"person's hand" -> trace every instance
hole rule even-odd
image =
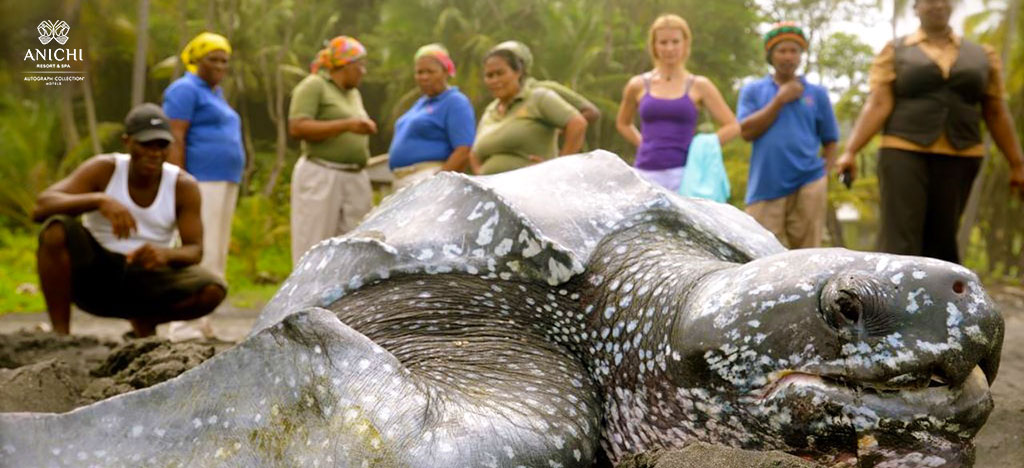
[[[349,131],[353,133],[368,135],[377,133],[377,125],[373,120],[366,118],[352,118],[349,123]]]
[[[1018,166],[1010,168],[1010,183],[1011,195],[1016,194],[1024,202],[1024,165],[1018,165]]]
[[[856,177],[856,155],[848,150],[842,153],[834,163],[835,172],[840,175],[844,174],[848,174],[849,180],[851,183]]]
[[[113,198],[105,197],[96,209],[111,223],[114,235],[121,239],[130,237],[136,229],[136,224],[134,218],[128,208]]]
[[[128,265],[137,265],[146,270],[152,270],[166,266],[168,261],[165,249],[155,247],[150,244],[144,244],[126,257]]]
[[[528,155],[528,157],[529,162],[530,161],[531,165],[540,163],[545,161],[545,159],[537,155],[532,154]]]
[[[776,96],[784,103],[788,103],[800,98],[803,94],[804,88],[803,84],[797,79],[793,79],[782,84],[779,88],[779,90]]]

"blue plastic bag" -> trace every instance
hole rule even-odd
[[[721,147],[717,135],[712,133],[703,133],[695,136],[690,145],[686,164],[679,193],[684,196],[708,199],[723,203],[728,200],[730,193],[730,186],[723,162]]]

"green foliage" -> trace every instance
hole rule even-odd
[[[6,93],[0,95],[0,153],[5,157],[0,167],[0,180],[6,181],[0,187],[0,226],[27,228],[32,225],[31,214],[37,193],[49,185],[54,179],[58,162],[53,156],[56,142],[54,137],[58,127],[56,114],[53,110],[52,103],[45,100],[23,99]]]
[[[270,199],[261,195],[251,195],[240,200],[232,222],[232,236],[229,258],[232,262],[228,272],[229,285],[236,282],[267,283],[276,283],[284,279],[291,270],[288,212],[287,205],[275,203]]]
[[[730,185],[731,193],[728,202],[739,209],[743,209],[745,205],[746,188],[749,170],[751,147],[749,143],[737,139],[728,143],[722,148],[723,156],[723,162],[725,166]]]
[[[841,32],[837,32],[825,38],[818,50],[817,56],[819,73],[825,78],[830,92],[841,97],[834,107],[838,121],[851,122],[855,120],[865,102],[868,91],[867,83],[868,71],[874,56],[872,48],[854,35]]]
[[[120,152],[124,152],[122,138],[124,131],[124,125],[120,123],[108,122],[102,122],[97,124],[97,134],[100,144],[103,153]],[[83,162],[95,155],[92,148],[92,141],[90,136],[82,139],[60,163],[57,173],[60,178],[69,174]]]
[[[36,312],[45,310],[45,304],[38,288],[35,264],[35,254],[37,243],[36,236],[31,231],[15,230],[0,230],[0,315],[10,312]]]

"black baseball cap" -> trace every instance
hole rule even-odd
[[[139,142],[147,142],[157,140],[165,140],[170,142],[174,142],[174,137],[170,130],[169,120],[160,107],[152,103],[143,103],[132,108],[126,117],[124,122],[126,135]]]

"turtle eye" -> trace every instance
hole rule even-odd
[[[862,335],[860,334],[876,335],[888,333],[896,324],[896,317],[887,306],[891,291],[873,277],[866,273],[849,273],[835,276],[823,287],[819,300],[819,307],[825,321],[833,328],[845,334]]]

